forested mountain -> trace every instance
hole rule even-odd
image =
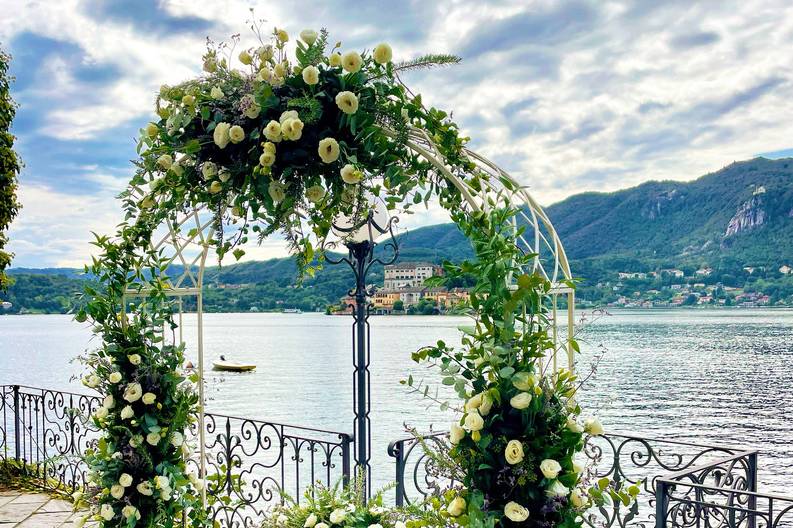
[[[691,276],[699,268],[714,268],[707,283],[753,289],[764,288],[781,300],[793,295],[793,274],[785,276],[778,269],[785,265],[793,266],[793,159],[770,160],[758,158],[729,165],[721,170],[688,182],[667,181],[646,183],[612,193],[584,192],[545,208],[565,246],[575,276],[582,277],[581,298],[597,301],[609,300],[604,291],[597,291],[596,284],[608,282],[609,296],[617,292],[611,284],[619,272],[647,272],[678,267]],[[319,309],[338,300],[352,284],[352,273],[345,265],[328,265],[313,278],[306,280],[301,288],[294,288],[296,267],[290,258],[227,265],[207,270],[205,305],[209,311],[289,308]],[[18,282],[9,291],[8,300],[14,304],[12,310],[61,311],[70,292],[80,288],[76,269],[11,270]],[[400,236],[400,260],[458,261],[471,255],[470,245],[453,224],[441,224],[413,230]],[[382,267],[374,267],[369,279],[374,285],[382,282]],[[631,284],[635,289],[661,287],[648,284]]]

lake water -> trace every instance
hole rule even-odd
[[[606,350],[595,375],[580,399],[584,407],[601,417],[608,431],[760,448],[760,489],[793,495],[793,369],[793,310],[651,310],[645,311],[616,311],[586,327],[579,369],[586,372],[599,350]],[[257,363],[258,369],[250,374],[207,373],[207,410],[274,421],[352,432],[352,363],[350,318],[310,314],[207,314],[204,319],[207,363],[223,354],[238,361]],[[373,469],[378,483],[392,479],[393,466],[385,451],[389,441],[404,435],[405,422],[424,430],[432,424],[445,429],[453,416],[408,393],[398,382],[409,373],[435,381],[433,374],[413,365],[409,353],[440,338],[451,344],[459,341],[458,326],[468,321],[463,317],[372,317],[372,377]],[[82,369],[71,359],[91,347],[91,331],[64,315],[30,316],[0,316],[0,385],[13,383],[83,392],[87,390],[69,380]],[[185,336],[192,355],[195,339],[195,317],[186,316]]]

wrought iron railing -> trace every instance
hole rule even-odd
[[[318,481],[331,485],[350,478],[350,458],[351,436],[345,433],[280,424],[207,412],[204,422],[208,502],[213,518],[223,526],[258,526],[260,518],[269,506],[280,501],[282,491],[298,501],[309,486]],[[101,405],[100,397],[15,385],[1,385],[0,390],[0,463],[15,462],[44,488],[62,491],[72,491],[87,487],[87,468],[82,459],[83,452],[97,441],[98,432],[87,417]],[[195,458],[188,463],[196,469],[199,464],[199,459]]]
[[[757,492],[756,470],[757,466],[757,451],[743,451],[711,462],[658,478],[656,488],[657,528],[665,528],[671,526],[686,528],[787,528],[793,526],[793,498],[777,495]]]
[[[591,479],[606,477],[617,483],[638,484],[643,490],[637,508],[605,507],[588,511],[584,519],[587,525],[600,528],[635,526],[648,528],[655,525],[659,527],[674,526],[705,528],[722,528],[744,526],[748,528],[777,528],[773,520],[793,515],[793,500],[757,494],[757,452],[722,446],[704,445],[673,440],[646,438],[628,435],[611,434],[587,439],[583,452],[590,463]],[[447,433],[432,433],[419,440],[413,436],[392,442],[387,451],[395,459],[396,503],[402,505],[416,501],[451,485],[449,479],[435,467],[432,457],[428,456],[422,442],[431,449],[439,447],[446,441]],[[707,511],[716,507],[721,514],[739,506],[752,511],[759,503],[765,507],[762,516],[764,523],[759,523],[760,513],[755,514],[758,524],[752,524],[750,512],[736,515],[723,515],[726,520],[745,521],[734,524],[707,523],[717,514]],[[707,501],[707,484],[715,497],[722,497],[723,505],[713,505]],[[698,507],[699,518],[691,519],[697,501],[702,502]],[[659,503],[655,497],[667,496],[666,502]],[[789,505],[790,509],[781,508],[781,504]]]

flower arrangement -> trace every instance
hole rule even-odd
[[[273,509],[262,524],[261,528],[403,528],[423,526],[444,526],[443,518],[437,511],[416,506],[404,508],[384,507],[383,502],[383,494],[388,488],[379,491],[364,502],[364,483],[358,479],[352,486],[344,487],[338,483],[333,487],[326,487],[320,484],[310,488],[305,493],[303,506],[285,496],[285,503]]]
[[[512,526],[567,527],[582,526],[581,515],[591,504],[612,500],[629,504],[638,492],[637,488],[626,491],[605,481],[590,487],[583,466],[575,458],[583,447],[584,435],[603,435],[603,426],[594,418],[580,419],[581,409],[574,397],[581,384],[575,374],[565,369],[553,371],[549,359],[557,350],[549,331],[551,324],[548,318],[550,282],[537,274],[527,274],[522,270],[530,268],[534,254],[524,254],[516,244],[517,235],[511,228],[511,219],[517,212],[506,205],[488,214],[473,215],[454,214],[455,220],[472,242],[478,260],[459,264],[445,263],[446,277],[433,279],[437,282],[451,281],[467,275],[477,280],[470,297],[475,325],[464,328],[463,349],[456,349],[443,342],[418,350],[413,356],[413,360],[439,368],[443,384],[453,386],[463,403],[459,417],[451,426],[449,453],[430,453],[462,480],[462,487],[446,497],[446,511],[462,525],[474,527]],[[405,383],[417,392],[422,388],[410,377]],[[578,344],[572,338],[568,345],[578,351]],[[430,398],[426,385],[422,393]],[[513,288],[509,277],[516,278]]]
[[[409,125],[425,130],[435,140],[450,166],[462,171],[474,167],[460,152],[465,140],[444,112],[423,107],[420,96],[412,96],[399,79],[399,73],[410,69],[457,62],[456,56],[428,55],[409,62],[393,63],[391,46],[382,42],[370,52],[341,49],[341,43],[329,46],[327,31],[301,31],[293,59],[286,48],[291,35],[276,27],[268,38],[256,22],[252,26],[261,46],[242,50],[236,57],[243,69],[233,68],[232,47],[211,45],[203,59],[205,75],[177,86],[162,86],[157,103],[158,120],[150,123],[141,131],[139,149],[143,151],[133,188],[149,188],[141,199],[136,192],[127,193],[129,211],[172,211],[189,203],[207,203],[217,214],[219,228],[228,205],[232,216],[226,218],[237,225],[234,234],[217,247],[221,256],[246,239],[251,231],[262,238],[278,230],[286,234],[304,269],[311,263],[336,214],[343,213],[355,219],[365,216],[366,196],[382,197],[392,209],[404,203],[418,203],[434,194],[457,192],[432,174],[432,167],[403,145]],[[238,259],[245,252],[237,247],[234,254]]]

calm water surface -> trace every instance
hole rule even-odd
[[[585,343],[578,368],[586,373],[601,349],[606,351],[593,378],[581,398],[582,404],[600,417],[610,431],[761,448],[760,481],[764,489],[793,495],[793,376],[793,310],[650,310],[646,311],[618,311],[594,321],[584,332]],[[302,425],[352,432],[352,363],[350,318],[313,314],[209,314],[205,316],[205,349],[208,363],[224,354],[227,358],[259,365],[250,375],[207,372],[207,410]],[[372,317],[372,384],[373,466],[377,481],[388,482],[394,469],[385,452],[389,441],[404,435],[404,423],[425,429],[432,425],[445,429],[453,417],[408,392],[398,382],[409,374],[435,381],[433,374],[411,364],[410,353],[441,338],[450,344],[459,341],[458,325],[467,323],[464,317]],[[69,380],[81,370],[71,359],[92,346],[90,329],[71,320],[69,316],[0,316],[0,382],[85,391]],[[186,316],[185,337],[192,357],[195,349],[195,318]]]

